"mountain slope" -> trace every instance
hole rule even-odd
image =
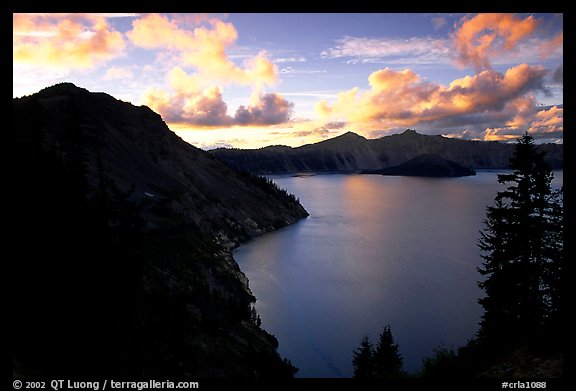
[[[91,93],[66,82],[13,101],[13,128],[8,137],[8,157],[11,164],[9,182],[11,213],[10,217],[13,275],[13,354],[15,366],[22,374],[110,376],[153,376],[234,377],[291,376],[293,368],[278,356],[275,338],[261,329],[252,305],[254,301],[246,279],[231,255],[230,248],[249,238],[296,221],[308,215],[295,198],[261,178],[235,172],[209,154],[187,144],[170,131],[158,115],[146,107],[136,107],[101,93]]]
[[[375,139],[366,139],[351,132],[328,140],[295,148],[285,147],[269,147],[255,150],[217,149],[210,152],[231,166],[240,170],[257,173],[276,173],[306,171],[347,171],[351,172],[382,169],[402,164],[421,155],[434,154],[472,169],[503,168],[508,167],[509,159],[514,149],[514,144],[453,139],[440,136],[432,136],[422,135],[409,129],[402,133]],[[547,161],[555,168],[561,168],[563,160],[563,145],[546,144],[539,147],[547,153]]]
[[[274,203],[273,194],[255,185],[252,180],[231,170],[210,155],[184,142],[166,127],[158,114],[145,107],[138,108],[116,100],[105,94],[93,94],[69,84],[62,84],[44,90],[35,97],[15,100],[15,117],[32,104],[39,105],[39,113],[30,114],[30,119],[41,120],[42,131],[36,140],[65,159],[85,159],[87,179],[91,186],[97,187],[102,175],[111,176],[120,192],[130,191],[130,201],[147,203],[147,212],[163,204],[169,204],[172,210],[185,216],[206,232],[221,230],[237,242],[290,223],[305,215],[305,211],[296,203],[289,204],[288,199],[283,207]],[[148,213],[147,223],[151,229],[162,224],[159,214]],[[27,131],[19,129],[21,141]],[[237,238],[233,235],[237,232],[243,237]],[[23,122],[15,120],[16,126]]]

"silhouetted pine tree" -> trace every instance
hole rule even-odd
[[[402,369],[403,361],[398,349],[398,345],[394,343],[394,341],[389,324],[383,330],[379,337],[379,339],[373,354],[375,376],[378,378],[396,378],[401,377],[405,374]]]
[[[559,318],[560,304],[560,277],[563,267],[563,209],[560,191],[553,192],[550,185],[553,175],[551,170],[533,144],[533,138],[526,133],[519,141],[510,162],[513,173],[498,175],[498,183],[509,184],[506,190],[499,192],[495,199],[495,205],[487,208],[484,230],[479,241],[479,246],[483,253],[483,267],[477,269],[486,279],[478,284],[485,292],[486,296],[478,301],[485,309],[479,333],[480,339],[494,345],[525,343],[542,338]]]
[[[380,336],[375,349],[368,337],[364,336],[358,349],[353,354],[354,378],[397,378],[406,376],[402,369],[403,360],[398,350],[398,345],[394,343],[394,340],[389,326],[385,326]]]
[[[368,337],[364,336],[361,342],[360,346],[353,354],[354,378],[370,378],[374,377],[374,372],[373,357],[374,353],[372,344],[370,342]]]

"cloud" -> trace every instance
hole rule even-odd
[[[106,18],[97,14],[13,14],[13,64],[32,65],[36,66],[69,69],[93,67],[116,57],[122,53],[125,47],[125,43],[122,34],[116,31],[107,23]]]
[[[193,18],[182,18],[156,14],[150,14],[132,22],[132,30],[127,32],[127,36],[134,45],[147,49],[158,50],[175,58],[181,66],[174,67],[167,73],[167,80],[170,86],[168,91],[160,89],[149,89],[141,100],[158,111],[168,122],[206,127],[245,125],[265,125],[276,124],[288,121],[292,112],[293,105],[278,94],[263,94],[264,88],[275,84],[278,78],[278,68],[269,58],[264,50],[253,56],[245,56],[242,65],[235,64],[227,53],[228,48],[236,42],[238,34],[234,26],[221,20],[203,15]],[[240,106],[233,117],[228,114],[228,108],[222,97],[222,86],[228,84],[249,85],[253,90],[252,104],[245,106]],[[193,73],[188,73],[184,69],[193,69]]]
[[[196,143],[196,146],[201,149],[208,151],[221,148],[231,149],[235,146],[231,143],[237,143],[241,140],[230,140],[230,142],[222,140],[218,140],[212,143]]]
[[[532,15],[522,18],[514,14],[497,13],[499,14],[487,13],[463,18],[455,26],[456,30],[451,34],[456,55],[456,63],[463,67],[472,66],[477,72],[492,69],[492,63],[496,57],[510,57],[514,55],[520,55],[524,52],[536,49],[540,58],[547,57],[561,50],[564,35],[561,33],[550,39],[542,38],[531,38],[528,46],[520,45],[529,40],[540,27],[542,23]]]
[[[432,63],[436,64],[444,60],[448,62],[450,58],[450,41],[446,39],[442,39],[429,37],[415,37],[404,39],[392,38],[345,37],[337,41],[338,45],[322,52],[321,56],[325,58],[350,58],[349,63],[373,63],[385,61],[388,63],[417,63],[421,64],[426,63]]]
[[[289,121],[292,113],[293,103],[289,102],[279,94],[273,93],[253,96],[253,102],[249,105],[239,107],[233,117],[227,114],[228,109],[227,104],[224,102],[221,89],[213,86],[206,88],[202,87],[197,75],[189,75],[182,68],[174,67],[168,74],[167,78],[171,88],[171,93],[161,89],[152,88],[148,89],[141,99],[144,104],[161,114],[164,120],[169,123],[185,124],[202,127],[215,127],[241,125],[253,125],[258,126],[279,124]]]
[[[232,124],[232,119],[227,114],[228,108],[226,104],[222,99],[222,93],[218,87],[210,87],[203,90],[196,79],[185,72],[180,67],[175,67],[168,73],[168,79],[173,92],[169,93],[161,89],[149,88],[141,99],[143,103],[159,113],[166,122],[173,123],[184,123],[201,126],[223,126]]]
[[[179,25],[190,25],[192,26],[199,25],[210,20],[209,14],[205,13],[174,13],[169,16]]]
[[[561,56],[563,48],[563,32],[548,38],[542,20],[531,16],[524,17],[513,14],[500,13],[496,14],[485,13],[464,17],[454,24],[454,30],[447,39],[427,36],[405,38],[377,37],[358,37],[346,36],[336,41],[336,45],[321,52],[322,58],[343,58],[347,64],[373,64],[400,65],[431,64],[436,65],[456,62],[461,67],[473,67],[477,72],[492,69],[492,64],[507,64],[532,61],[553,56]],[[444,16],[434,16],[430,20],[435,30],[442,27],[448,22]]]
[[[327,122],[318,126],[316,126],[311,122],[312,127],[308,129],[291,132],[294,137],[324,139],[336,136],[343,133],[342,129],[348,125],[346,122],[340,121],[335,121],[333,122]]]
[[[269,60],[265,51],[261,51],[255,56],[249,57],[241,67],[234,63],[227,54],[226,49],[235,43],[238,37],[238,33],[233,25],[214,18],[204,18],[200,20],[206,24],[190,29],[181,26],[182,22],[178,19],[158,14],[150,14],[133,22],[132,29],[126,33],[131,42],[135,45],[143,48],[169,50],[177,53],[182,65],[195,67],[199,76],[205,80],[222,83],[233,83],[245,85],[251,85],[258,89],[268,85],[274,85],[277,80],[278,71],[276,65]]]
[[[336,136],[342,132],[334,131],[327,127],[318,127],[310,130],[306,130],[298,131],[291,132],[291,136],[297,138],[314,138],[325,139],[330,138]]]
[[[315,108],[321,120],[345,121],[366,129],[391,129],[417,126],[430,129],[457,128],[463,129],[470,128],[484,129],[508,122],[507,129],[530,129],[529,122],[520,123],[521,119],[533,115],[537,103],[533,94],[537,91],[549,92],[543,82],[548,72],[544,67],[521,64],[501,73],[491,70],[485,70],[473,76],[468,76],[452,81],[448,86],[427,81],[410,69],[399,71],[386,68],[374,72],[367,78],[371,89],[362,92],[358,87],[339,93],[336,100],[331,104],[326,100],[320,101]],[[541,131],[552,122],[545,122],[537,131]]]
[[[322,127],[329,129],[341,129],[345,127],[347,125],[346,122],[341,121],[337,121],[335,122],[329,122],[323,125],[325,126]]]
[[[547,58],[553,55],[558,52],[561,52],[563,49],[563,32],[561,32],[549,40],[545,40],[539,44],[538,50],[541,57],[543,58]]]
[[[251,83],[255,84],[257,88],[261,88],[265,85],[274,85],[277,80],[278,70],[277,66],[268,59],[266,52],[262,50],[258,54],[258,55],[252,58],[247,61],[247,66],[244,70],[245,75],[247,76],[247,81],[244,83]]]
[[[193,46],[195,43],[194,34],[187,31],[179,29],[177,22],[163,15],[157,14],[150,14],[138,19],[134,20],[132,24],[133,29],[126,33],[128,37],[134,45],[148,49],[164,48],[182,50],[188,46]]]
[[[527,131],[534,116],[540,109],[533,94],[528,94],[511,100],[506,103],[500,110],[487,112],[473,113],[441,118],[422,124],[423,129],[432,129],[436,131],[440,130],[442,134],[446,134],[459,138],[483,140],[507,140],[517,138]]]
[[[440,16],[436,16],[431,19],[431,22],[435,30],[437,30],[447,24],[447,21],[445,17]]]
[[[298,57],[284,57],[274,58],[273,61],[275,63],[296,63],[305,62],[307,61],[305,57],[300,56]]]
[[[284,74],[309,74],[326,73],[326,71],[324,70],[301,69],[293,68],[295,67],[287,66],[289,67],[281,68],[279,73]]]
[[[241,125],[246,125],[250,124],[255,125],[270,125],[288,122],[291,116],[293,107],[293,103],[289,102],[280,95],[275,93],[268,93],[259,98],[255,105],[246,107],[242,106],[239,107],[234,117],[234,123]]]
[[[106,72],[104,76],[104,80],[123,80],[130,79],[133,77],[133,73],[131,69],[126,67],[111,67],[106,70]]]
[[[167,123],[185,123],[202,127],[227,126],[232,124],[232,120],[227,114],[227,105],[222,99],[221,91],[216,87],[211,87],[204,90],[198,91],[191,93],[184,90],[178,90],[171,94],[161,89],[148,89],[142,99],[143,103],[159,113]]]
[[[552,133],[558,134],[563,132],[563,107],[556,106],[552,106],[538,111],[534,116],[533,120],[529,122],[529,126],[528,131],[535,134]]]
[[[553,71],[552,76],[552,82],[558,84],[563,84],[563,65],[560,65]]]

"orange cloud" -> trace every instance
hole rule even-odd
[[[240,125],[270,125],[283,123],[289,121],[292,113],[293,104],[284,99],[281,95],[273,93],[253,96],[251,105],[239,107],[234,117],[227,114],[227,105],[223,100],[221,88],[217,87],[202,88],[197,75],[189,75],[181,68],[175,67],[168,74],[168,79],[172,92],[167,92],[161,89],[148,89],[142,98],[142,103],[161,114],[165,121],[176,124],[185,124],[202,127],[212,127]]]
[[[189,75],[179,67],[175,67],[168,74],[167,78],[173,92],[169,93],[161,89],[149,88],[142,97],[142,102],[156,111],[161,114],[165,121],[173,123],[186,123],[201,126],[207,126],[228,125],[232,123],[231,119],[227,114],[227,104],[223,101],[221,90],[217,87],[201,88],[197,79],[193,76]]]
[[[231,118],[227,114],[227,105],[222,99],[222,95],[220,89],[216,87],[210,87],[196,94],[190,95],[183,94],[178,92],[170,94],[160,89],[148,89],[142,99],[143,103],[151,108],[160,114],[166,122],[180,124],[187,124],[196,125],[201,127],[222,126],[227,126],[232,124]]]
[[[277,66],[268,59],[265,51],[260,51],[257,56],[250,58],[247,62],[247,66],[245,71],[247,79],[254,82],[258,90],[265,85],[273,85],[276,83],[278,72]]]
[[[473,65],[477,71],[491,69],[491,57],[497,54],[514,50],[518,42],[532,34],[541,23],[532,16],[522,19],[514,14],[496,13],[488,13],[486,14],[479,14],[471,18],[465,18],[456,26],[457,30],[453,33],[452,37],[457,54],[457,63],[463,66]]]
[[[538,111],[534,117],[534,120],[530,124],[528,131],[532,133],[559,133],[563,132],[563,107],[553,106],[551,108]]]
[[[167,18],[166,16],[158,14],[150,14],[133,21],[132,25],[133,29],[125,33],[134,45],[149,49],[163,48],[183,50],[188,46],[195,46],[194,34],[184,30],[180,30],[176,22]]]
[[[125,46],[122,34],[112,29],[103,17],[95,15],[81,14],[13,14],[13,63],[18,64],[35,65],[45,67],[68,68],[89,68],[113,58],[121,54]]]
[[[495,122],[504,123],[509,122],[508,128],[515,127],[527,129],[530,125],[527,118],[534,113],[536,105],[533,92],[538,90],[546,92],[543,82],[547,72],[543,67],[521,64],[502,73],[486,70],[474,75],[454,80],[447,86],[427,81],[411,70],[407,69],[400,71],[385,68],[372,73],[368,78],[370,89],[362,93],[358,87],[339,93],[336,101],[331,104],[325,100],[319,102],[315,108],[321,120],[345,121],[366,129],[395,129],[416,126],[452,127],[457,125],[461,127],[485,125]]]
[[[526,100],[516,102],[516,114],[514,118],[506,123],[506,127],[492,128],[487,130],[486,135],[487,139],[492,140],[512,139],[517,137],[527,131],[539,138],[562,138],[563,128],[563,107],[554,106],[543,108],[538,108],[532,101]]]
[[[269,93],[262,96],[256,101],[254,105],[246,107],[242,106],[239,107],[234,117],[234,123],[243,125],[247,124],[260,125],[270,125],[288,122],[292,113],[293,103],[289,102],[279,94],[273,93]]]
[[[550,56],[556,52],[563,49],[563,32],[561,32],[551,39],[547,41],[542,42],[539,47],[539,53],[542,58],[546,58]]]
[[[199,76],[204,79],[225,83],[234,83],[246,85],[253,85],[257,88],[267,85],[272,85],[277,81],[278,69],[267,57],[266,53],[262,51],[258,55],[247,60],[244,67],[240,67],[229,59],[226,49],[236,42],[238,34],[233,25],[217,19],[206,19],[208,26],[199,26],[191,30],[180,27],[178,19],[169,19],[166,15],[150,14],[133,22],[133,28],[127,34],[128,38],[137,46],[149,49],[166,49],[175,51],[179,54],[183,65],[195,67]]]
[[[192,95],[197,94],[201,92],[200,82],[198,81],[197,77],[187,74],[182,68],[178,67],[174,67],[168,74],[168,80],[170,85],[177,93],[187,95]]]

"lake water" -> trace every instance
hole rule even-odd
[[[476,176],[457,178],[431,178],[358,175],[270,176],[276,183],[298,197],[310,214],[307,219],[249,242],[235,250],[235,258],[250,281],[250,287],[257,299],[256,307],[265,329],[276,336],[280,343],[279,352],[300,369],[296,377],[349,377],[353,375],[352,354],[365,334],[375,343],[384,326],[389,325],[404,360],[404,369],[412,373],[420,368],[423,357],[432,355],[435,346],[457,347],[466,343],[477,331],[482,309],[477,302],[483,293],[476,284],[480,277],[476,269],[482,262],[477,244],[487,206],[492,204],[497,191],[504,189],[496,180],[497,172],[479,171]],[[562,183],[562,170],[555,173],[555,187]]]

